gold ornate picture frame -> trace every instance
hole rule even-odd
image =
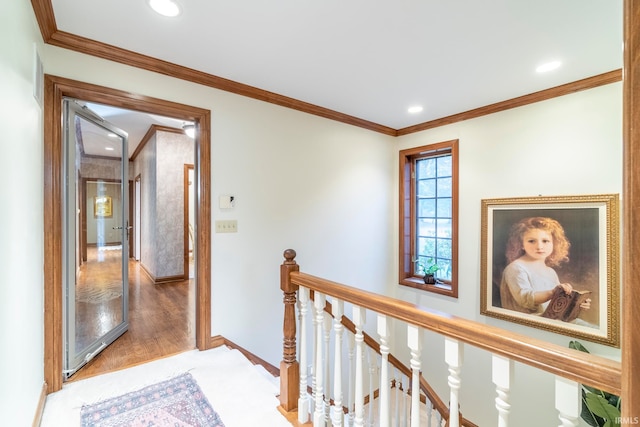
[[[481,314],[573,337],[584,339],[619,348],[619,266],[619,239],[620,219],[618,194],[507,198],[499,199],[482,199],[481,204]],[[551,240],[554,253],[543,258],[542,264],[535,262],[539,255],[523,243],[523,236],[532,245],[539,241]],[[565,292],[557,292],[553,299],[548,298],[553,289],[553,281],[570,284],[574,295],[584,291],[589,301],[582,305]],[[531,229],[544,231],[539,233],[526,231]]]
[[[103,195],[99,196],[94,196],[94,218],[111,218],[113,214],[112,209],[112,200],[111,196]]]

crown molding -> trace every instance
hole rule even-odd
[[[134,67],[157,73],[273,104],[395,137],[409,134],[514,108],[615,82],[622,81],[622,70],[617,70],[552,88],[456,114],[425,122],[400,129],[396,129],[275,93],[155,58],[62,31],[57,29],[51,0],[30,0],[45,43]]]

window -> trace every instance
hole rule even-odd
[[[454,297],[458,297],[457,274],[457,232],[458,210],[458,140],[444,142],[400,151],[400,243],[399,284]],[[423,268],[433,263],[439,267],[435,274],[436,284],[425,284]]]

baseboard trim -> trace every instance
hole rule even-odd
[[[245,349],[225,338],[221,337],[224,341],[224,344],[231,348],[239,351],[250,361],[254,364],[263,366],[269,373],[275,377],[280,377],[280,369],[274,366]]]
[[[42,388],[33,421],[32,427],[39,427],[41,423],[45,405],[47,396],[47,391],[48,387],[46,382],[44,382]]]
[[[154,285],[176,282],[183,282],[185,279],[183,275],[178,275],[176,276],[168,276],[156,277],[154,281]]]
[[[145,266],[141,261],[138,261],[140,267],[143,273],[147,275],[147,276],[152,282],[155,281],[155,278]]]
[[[175,282],[180,282],[185,280],[184,275],[168,276],[155,277],[140,261],[139,263],[141,269],[149,278],[155,285],[170,283]]]
[[[225,345],[225,338],[219,335],[211,337],[210,337],[209,341],[207,345],[206,349],[202,349],[205,350],[215,348],[220,346]]]

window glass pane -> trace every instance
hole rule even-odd
[[[437,242],[437,254],[438,258],[445,258],[450,259],[452,254],[451,247],[451,240],[449,239],[438,239]]]
[[[437,229],[436,227],[438,237],[446,237],[450,238],[452,234],[451,231],[451,219],[438,219],[437,222]]]
[[[446,176],[452,176],[452,166],[451,155],[439,157],[437,159],[437,174],[439,177]]]
[[[436,238],[418,237],[417,241],[418,245],[418,253],[417,251],[418,256],[425,256],[430,257],[435,256]]]
[[[436,215],[439,217],[444,217],[451,218],[452,216],[452,199],[450,198],[439,198],[437,202],[437,210]]]
[[[421,159],[417,161],[417,169],[416,167],[417,175],[417,179],[432,178],[436,177],[436,158],[429,158],[427,159]]]
[[[436,216],[436,199],[418,199],[418,217],[430,217],[432,218]]]
[[[436,179],[424,179],[417,181],[417,197],[436,197]]]
[[[435,276],[438,278],[451,280],[451,264],[450,260],[444,259],[438,259],[437,265],[441,268],[436,272]]]
[[[452,195],[452,180],[449,176],[449,178],[441,178],[437,179],[437,191],[438,197],[451,197]]]
[[[436,223],[435,219],[429,219],[423,218],[418,221],[418,227],[417,232],[418,236],[436,236]]]

